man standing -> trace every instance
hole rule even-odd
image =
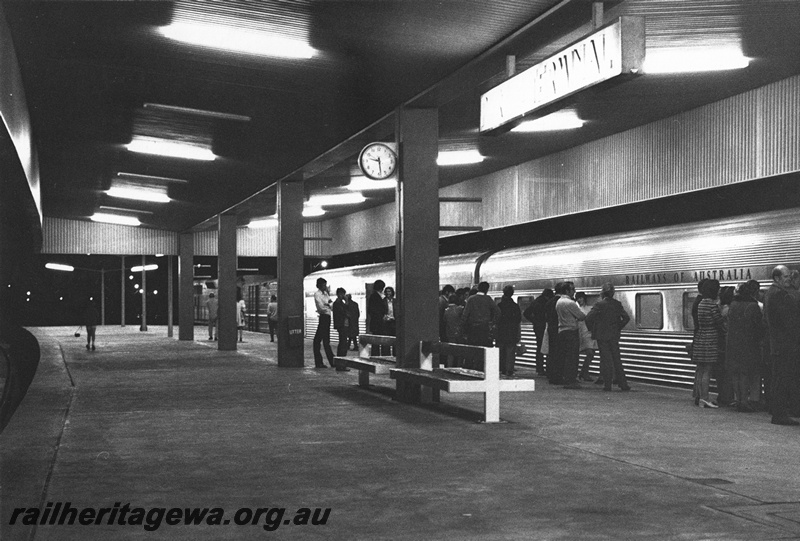
[[[342,357],[346,356],[348,350],[349,328],[350,324],[345,289],[340,287],[336,289],[337,298],[332,305],[333,325],[338,333],[337,356]],[[336,371],[348,371],[347,368],[337,366]]]
[[[328,293],[327,282],[324,278],[318,278],[316,282],[317,290],[314,295],[316,309],[319,316],[318,326],[312,342],[315,363],[315,367],[320,368],[324,368],[323,358],[321,352],[321,345],[324,345],[325,352],[330,366],[333,367],[333,353],[330,343],[330,331],[332,311],[330,298]]]
[[[580,342],[579,338],[578,321],[583,321],[586,317],[577,302],[572,298],[575,292],[573,282],[564,282],[563,293],[556,304],[556,310],[559,322],[559,331],[558,338],[559,348],[564,360],[563,374],[564,378],[564,388],[571,389],[578,389],[582,388],[577,379],[578,375]]]
[[[518,304],[513,300],[514,286],[508,285],[503,288],[503,296],[498,306],[501,315],[500,316],[497,328],[496,343],[500,350],[500,373],[510,376],[515,374],[516,345],[520,342],[521,334],[520,321],[521,323],[521,313]]]
[[[537,346],[536,359],[536,369],[537,375],[546,375],[544,364],[544,354],[542,350],[544,334],[547,324],[545,309],[548,301],[554,297],[553,289],[545,288],[542,292],[526,309],[523,315],[526,319],[532,323]]]
[[[592,333],[592,338],[596,340],[600,354],[600,365],[601,377],[604,383],[604,391],[612,391],[612,382],[616,381],[623,392],[631,389],[627,382],[621,360],[619,345],[621,331],[631,319],[618,300],[614,299],[615,289],[611,283],[604,283],[601,290],[601,300],[594,305],[586,318],[586,325]]]
[[[779,425],[796,425],[800,424],[789,416],[790,411],[791,389],[797,369],[798,343],[800,328],[800,314],[797,306],[788,291],[791,278],[790,270],[785,265],[779,265],[772,270],[773,281],[765,296],[764,307],[765,319],[767,326],[772,364],[773,386],[770,404],[772,416],[771,423]]]
[[[359,350],[358,343],[360,312],[360,310],[357,302],[352,300],[351,294],[346,294],[345,296],[347,308],[347,313],[350,324],[348,330],[348,340],[347,345],[349,350],[350,343],[352,342],[353,350],[357,351]]]
[[[388,313],[388,308],[382,297],[382,293],[385,287],[385,281],[378,279],[373,283],[373,290],[368,299],[367,306],[367,321],[369,334],[378,335],[384,334],[384,316]],[[372,356],[382,356],[382,348],[377,345],[372,345]]]
[[[446,322],[444,316],[445,311],[448,307],[450,294],[451,295],[455,294],[455,288],[451,285],[448,284],[443,287],[438,301],[439,317],[439,334],[441,342],[447,342],[452,341],[447,337],[446,326]]]
[[[547,340],[548,342],[547,365],[546,371],[549,384],[560,385],[564,383],[564,358],[560,346],[558,338],[559,332],[559,320],[556,305],[559,299],[564,293],[566,286],[566,282],[559,282],[555,284],[555,292],[552,298],[547,301],[545,305],[545,313]]]
[[[216,298],[214,293],[209,293],[209,297],[206,304],[208,312],[208,321],[209,341],[216,340],[215,333],[215,329],[217,324],[218,314],[218,301]]]
[[[492,328],[497,325],[500,317],[500,311],[493,299],[487,295],[490,285],[486,282],[480,282],[478,286],[478,292],[468,298],[463,314],[464,328],[468,344],[485,347],[493,347]],[[482,369],[484,368],[471,366],[467,368]]]

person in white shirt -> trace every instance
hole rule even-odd
[[[570,389],[581,389],[578,379],[580,341],[578,327],[578,322],[583,320],[587,317],[573,297],[575,290],[573,282],[565,282],[564,292],[558,300],[556,306],[559,322],[559,331],[558,338],[564,360],[564,387]]]
[[[323,278],[318,278],[316,283],[317,289],[314,295],[316,308],[319,318],[317,329],[312,342],[315,364],[315,368],[325,368],[321,351],[321,346],[325,346],[324,347],[329,366],[334,367],[334,355],[330,343],[330,331],[332,311],[330,297],[328,291],[327,281]]]

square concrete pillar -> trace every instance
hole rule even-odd
[[[438,109],[399,109],[397,127],[400,173],[397,191],[397,239],[396,248],[397,272],[396,279],[399,310],[397,321],[397,347],[398,365],[402,367],[419,367],[418,343],[424,340],[438,340],[439,333],[438,312],[439,276],[439,189],[437,157],[438,153]],[[397,396],[399,400],[416,401],[420,399],[419,386],[397,383]]]
[[[194,340],[194,292],[193,281],[194,277],[193,258],[194,254],[193,233],[180,233],[179,240],[178,283],[179,290],[178,293],[178,312],[179,340]]]
[[[218,240],[218,295],[219,299],[218,314],[218,349],[225,351],[235,351],[237,347],[238,336],[236,307],[237,301],[237,278],[236,274],[237,260],[236,215],[219,215],[218,222],[219,231]]]
[[[278,237],[278,367],[304,367],[304,293],[303,289],[304,237],[302,212],[304,197],[304,184],[302,180],[296,181],[282,181],[278,184],[277,195],[277,203],[279,224]]]

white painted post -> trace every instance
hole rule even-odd
[[[484,373],[485,391],[484,422],[489,423],[496,423],[500,422],[500,388],[499,365],[499,348],[484,348]]]

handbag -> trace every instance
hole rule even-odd
[[[75,338],[76,337],[80,337],[81,336],[81,332],[82,326],[78,326],[78,327],[74,333]]]
[[[515,355],[517,356],[521,356],[525,354],[527,350],[527,349],[525,345],[521,343],[520,343],[516,345],[515,350]]]

